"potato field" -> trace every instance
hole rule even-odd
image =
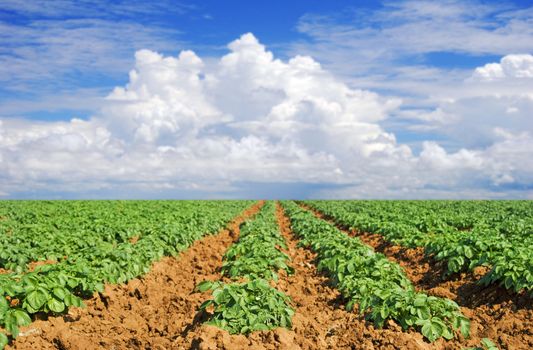
[[[0,202],[0,349],[366,349],[533,349],[533,201],[248,201],[244,200],[200,201],[4,201]]]

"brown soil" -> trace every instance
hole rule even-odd
[[[176,349],[190,348],[197,344],[199,339],[220,333],[225,337],[230,335],[212,327],[198,326],[195,316],[198,306],[210,296],[208,294],[194,293],[195,286],[201,281],[218,279],[223,253],[238,236],[240,224],[248,217],[256,213],[263,204],[262,200],[248,209],[217,235],[207,236],[195,243],[177,257],[167,257],[153,264],[151,271],[146,275],[122,285],[106,285],[104,293],[97,293],[90,299],[85,301],[87,308],[71,308],[66,315],[55,317],[44,317],[23,328],[21,334],[8,349]],[[194,334],[190,331],[196,328]]]
[[[29,272],[33,272],[38,266],[48,265],[57,263],[57,261],[53,260],[46,260],[42,261],[39,261],[31,262],[27,264],[28,270]],[[1,268],[0,266],[0,274],[5,274],[12,273],[12,271],[7,269]]]
[[[412,330],[404,331],[394,322],[389,322],[384,329],[377,329],[354,313],[345,311],[344,302],[338,291],[328,285],[327,277],[317,272],[314,264],[316,256],[311,251],[297,246],[297,239],[291,234],[289,222],[279,207],[277,214],[295,273],[288,276],[282,272],[276,287],[292,297],[295,312],[292,330],[281,329],[265,332],[255,332],[248,336],[240,335],[233,336],[222,330],[201,324],[201,314],[197,313],[198,306],[210,297],[209,293],[194,293],[195,285],[204,280],[215,280],[220,278],[220,269],[224,252],[238,237],[240,222],[257,212],[263,203],[259,203],[238,218],[225,230],[214,236],[208,236],[198,241],[176,258],[165,258],[154,264],[152,270],[145,276],[123,285],[108,285],[104,292],[86,301],[87,308],[73,308],[64,316],[43,318],[24,328],[21,335],[9,348],[24,349],[461,349],[467,346],[478,346],[482,337],[488,337],[500,344],[500,349],[533,349],[531,315],[529,310],[513,310],[512,306],[501,304],[498,309],[463,308],[463,312],[472,319],[472,338],[467,341],[446,342],[441,340],[431,344],[424,342],[420,334]]]
[[[463,272],[446,276],[446,263],[442,261],[436,261],[431,257],[425,256],[423,247],[411,248],[402,247],[388,242],[380,234],[362,233],[353,230],[347,234],[356,236],[366,244],[371,246],[376,250],[402,266],[417,289],[426,291],[430,294],[455,300],[459,305],[474,308],[486,304],[492,305],[505,303],[512,304],[519,309],[529,308],[532,301],[525,292],[517,293],[498,285],[484,286],[477,283],[490,269],[484,266],[479,266],[468,272]]]
[[[423,291],[431,295],[452,299],[460,305],[462,312],[472,320],[472,337],[468,344],[476,345],[472,340],[478,339],[478,345],[481,338],[487,337],[494,341],[503,349],[533,349],[533,311],[531,298],[525,293],[518,294],[496,285],[486,287],[477,284],[478,280],[489,270],[485,267],[478,267],[472,271],[444,277],[445,266],[443,262],[438,262],[424,255],[424,249],[420,247],[412,249],[399,246],[386,241],[380,234],[361,233],[336,224],[333,220],[318,211],[300,203],[302,207],[313,212],[316,216],[336,225],[339,229],[352,236],[357,236],[363,242],[402,266],[407,275],[418,290]]]
[[[278,203],[277,215],[282,234],[288,245],[288,254],[291,258],[291,264],[296,273],[288,276],[281,271],[277,287],[292,298],[295,311],[292,330],[286,331],[293,343],[290,348],[315,349],[425,349],[432,348],[424,342],[421,335],[415,332],[401,332],[399,326],[391,322],[389,329],[375,329],[372,324],[367,322],[355,313],[346,311],[344,300],[338,291],[330,286],[326,276],[318,272],[314,263],[316,259],[316,254],[309,250],[298,246],[298,241],[291,231],[289,221]]]
[[[54,260],[44,260],[42,261],[36,261],[28,263],[28,270],[29,272],[33,272],[37,267],[45,265],[50,265],[55,264],[58,262]]]

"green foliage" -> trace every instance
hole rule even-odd
[[[72,306],[83,306],[82,297],[91,295],[95,291],[103,291],[104,283],[122,283],[148,272],[152,263],[166,255],[176,255],[205,234],[217,232],[242,210],[251,205],[251,201],[52,201],[5,201],[0,204],[0,222],[0,265],[15,272],[0,275],[0,324],[14,339],[18,334],[18,327],[32,322],[29,315],[39,312],[52,313],[62,313]],[[39,266],[33,272],[26,272],[28,262],[53,258],[57,263]],[[0,336],[0,345],[5,341],[4,334]]]
[[[272,287],[264,279],[256,279],[243,283],[234,283],[230,284],[212,283],[214,284],[205,283],[198,286],[199,290],[213,289],[213,298],[203,303],[200,308],[204,310],[212,306],[214,312],[207,323],[226,330],[232,334],[242,333],[245,334],[255,331],[269,330],[278,327],[291,327],[291,319],[294,313],[293,309],[289,305],[289,299],[286,295]]]
[[[499,282],[504,285],[506,289],[513,289],[517,292],[523,289],[528,290],[533,296],[533,255],[530,247],[524,247],[518,246],[507,250],[502,254],[496,257],[492,261],[492,268],[479,282],[487,285],[493,283]]]
[[[302,209],[292,202],[283,202],[284,207],[290,218],[293,232],[301,237],[301,244],[309,247],[318,254],[318,268],[329,275],[332,282],[348,300],[347,308],[351,309],[355,307],[378,327],[382,327],[387,319],[393,319],[405,329],[415,326],[428,340],[433,341],[441,337],[452,340],[455,330],[460,331],[465,337],[469,337],[470,321],[462,315],[457,304],[449,299],[439,298],[417,292],[399,265],[387,259],[384,255],[376,253],[357,238],[348,236],[326,221],[317,218],[311,213]]]
[[[494,344],[491,340],[487,338],[483,338],[481,342],[481,347],[468,348],[464,350],[499,350],[499,349],[496,344]]]
[[[0,332],[0,349],[2,349],[9,343],[9,339],[5,333]]]
[[[3,327],[14,337],[17,337],[19,333],[19,326],[25,326],[31,324],[31,319],[27,312],[21,309],[9,308],[2,316]]]
[[[206,281],[199,284],[196,289],[201,292],[213,290],[213,298],[203,303],[200,309],[204,310],[210,306],[214,306],[214,312],[208,323],[224,329],[233,334],[240,333],[246,334],[257,330],[267,330],[278,327],[291,327],[291,319],[294,312],[289,305],[289,297],[273,288],[268,284],[267,280],[277,280],[277,273],[282,269],[290,273],[294,272],[288,264],[289,257],[279,249],[287,247],[281,235],[275,216],[275,207],[273,202],[268,201],[254,218],[249,219],[240,227],[240,239],[228,249],[224,256],[222,274],[236,279],[243,278],[247,279],[247,283],[235,284],[223,284],[219,282]]]
[[[274,213],[274,206],[273,202],[267,202],[260,212],[253,220],[249,220],[244,223],[240,230],[240,239],[228,249],[224,256],[224,262],[222,268],[222,274],[234,278],[244,277],[249,279],[262,278],[269,280],[273,279],[277,281],[277,272],[282,269],[290,273],[294,272],[287,264],[289,257],[277,247],[287,248],[280,233],[279,229]]]
[[[486,350],[498,350],[498,348],[491,340],[487,338],[483,338],[481,342],[483,346]]]
[[[318,210],[341,225],[354,230],[381,234],[388,241],[409,247],[423,246],[427,255],[446,262],[447,269],[446,274],[455,273],[481,266],[489,266],[493,269],[479,281],[483,284],[500,283],[503,287],[517,291],[525,290],[533,294],[533,255],[530,248],[533,244],[533,201],[306,201],[305,203]]]

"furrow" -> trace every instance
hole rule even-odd
[[[94,294],[92,298],[86,301],[87,308],[71,308],[66,315],[44,317],[21,329],[21,335],[7,348],[20,349],[133,349],[137,348],[174,349],[182,348],[189,330],[193,328],[198,308],[205,296],[193,293],[195,286],[203,280],[215,278],[219,274],[224,251],[237,239],[240,225],[247,218],[254,215],[264,203],[260,202],[246,210],[216,235],[208,235],[196,241],[188,248],[175,257],[166,257],[152,264],[150,271],[142,277],[133,279],[124,284],[107,284],[103,292]]]

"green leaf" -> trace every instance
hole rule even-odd
[[[17,337],[19,333],[19,330],[16,318],[10,314],[8,314],[5,319],[4,322],[4,328],[10,333],[13,338]]]
[[[352,311],[354,307],[355,301],[354,299],[350,300],[346,305],[346,310],[348,311]]]
[[[430,318],[431,316],[430,309],[426,306],[421,306],[423,307],[419,307],[416,309],[417,315],[420,319],[424,319],[425,320]]]
[[[49,298],[49,295],[44,291],[40,289],[37,289],[27,295],[26,299],[29,304],[32,308],[36,310],[40,310],[42,306],[46,303]]]
[[[69,307],[71,306],[80,307],[84,306],[82,299],[72,294],[67,294],[63,300],[66,306]]]
[[[52,298],[48,301],[47,305],[50,310],[54,312],[59,313],[63,312],[65,309],[65,304],[61,301],[58,300],[54,298]]]
[[[0,350],[4,348],[9,342],[7,335],[1,332],[0,333]]]
[[[254,330],[262,331],[266,331],[270,329],[269,328],[267,325],[263,324],[254,324]]]
[[[96,291],[102,293],[104,290],[104,283],[100,282],[99,282],[95,284],[94,289]]]
[[[31,319],[27,312],[23,311],[25,310],[18,309],[11,312],[14,317],[18,326],[25,326],[30,324],[31,323]]]
[[[59,287],[57,287],[53,289],[53,293],[55,297],[56,297],[60,300],[64,300],[65,298],[68,293],[68,291],[63,288]]]
[[[465,246],[464,252],[465,256],[470,259],[473,257],[473,252],[471,248],[467,246],[466,248]]]
[[[451,330],[447,327],[446,327],[442,329],[444,330],[443,331],[442,335],[445,339],[449,340],[453,339],[454,336]]]
[[[35,309],[28,304],[30,303],[24,302],[23,305],[23,307],[29,314],[33,314],[39,312],[39,309]]]
[[[504,284],[506,289],[511,289],[514,283],[513,278],[509,276],[504,279]]]
[[[435,340],[431,327],[431,322],[426,322],[421,329],[421,333],[428,339],[432,342]]]
[[[438,338],[442,336],[443,332],[443,328],[441,322],[430,320],[429,322],[425,322],[425,323],[421,330],[423,335],[427,338],[432,342],[436,340]]]
[[[205,292],[211,289],[213,285],[213,282],[211,281],[203,281],[196,286],[196,290],[201,292]]]
[[[465,338],[469,338],[470,336],[470,321],[467,319],[463,317],[461,317],[460,320],[460,331]]]
[[[489,338],[483,338],[481,341],[482,345],[488,350],[498,350],[498,348],[496,344],[492,342]]]
[[[427,296],[423,294],[419,294],[415,297],[414,302],[414,306],[418,307],[425,306],[427,300]]]
[[[9,310],[9,303],[4,297],[0,296],[0,320],[3,319],[4,314]]]
[[[213,304],[213,300],[208,300],[206,301],[205,301],[201,304],[199,308],[200,310],[204,310],[208,307]]]

